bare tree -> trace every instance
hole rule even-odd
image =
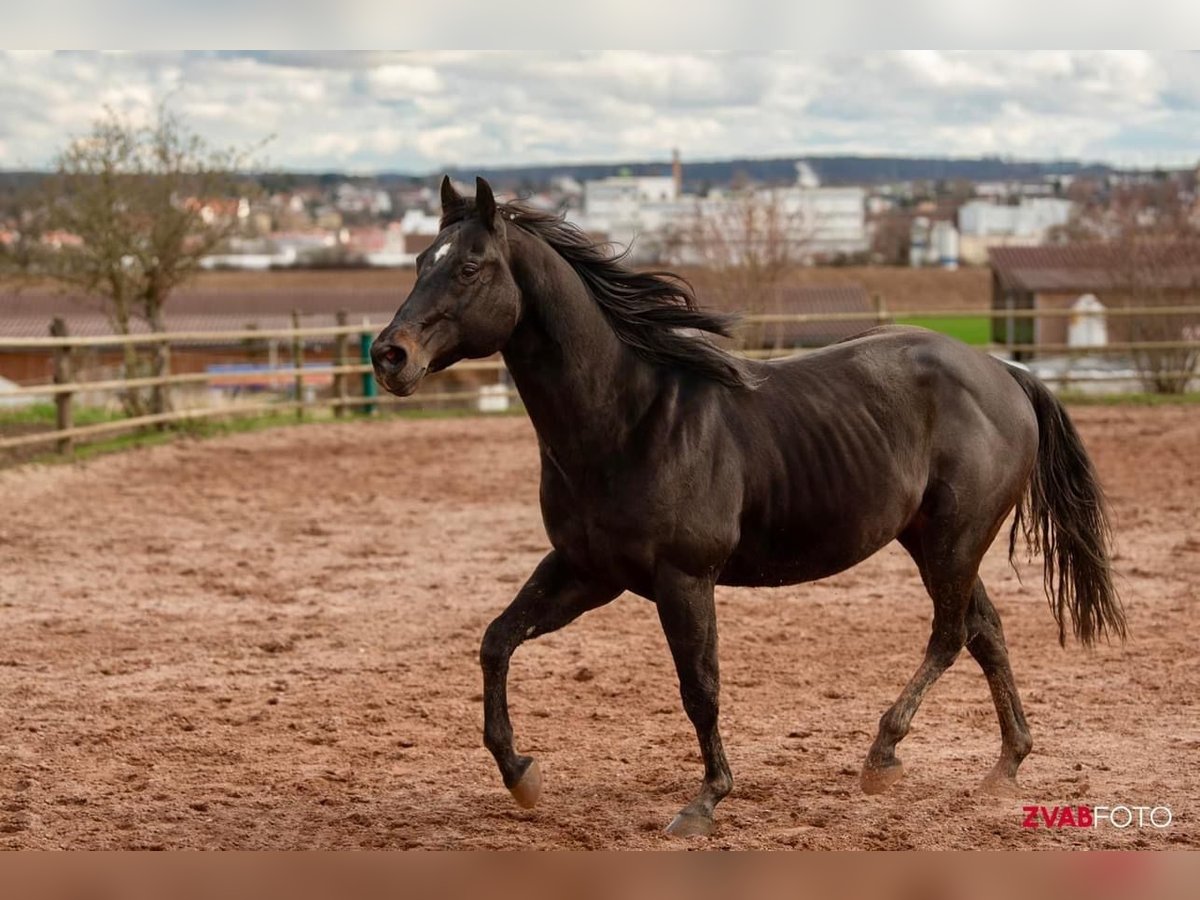
[[[1121,300],[1132,307],[1200,306],[1200,235],[1171,240],[1134,235],[1123,235],[1114,258]],[[1200,354],[1194,346],[1166,346],[1134,351],[1134,361],[1145,390],[1152,393],[1173,394],[1185,392],[1200,360]],[[1130,317],[1129,336],[1133,342],[1184,344],[1200,339],[1200,317],[1149,313]]]
[[[164,308],[172,292],[198,271],[201,259],[229,238],[239,226],[239,204],[250,188],[240,173],[248,162],[249,151],[211,148],[163,105],[150,123],[142,126],[111,110],[95,122],[89,134],[71,141],[55,161],[54,170],[35,190],[22,223],[19,264],[26,276],[49,279],[66,288],[99,298],[115,332],[128,336],[139,319],[155,332],[164,331]],[[168,361],[164,344],[146,361],[132,343],[124,345],[125,378],[164,373]],[[125,404],[130,415],[167,409],[167,392],[156,389],[147,400],[140,391],[126,391]]]
[[[1106,278],[1111,289],[1107,294],[1108,303],[1131,308],[1200,305],[1200,225],[1194,192],[1184,183],[1171,177],[1150,182],[1119,186],[1107,192],[1097,192],[1085,197],[1073,219],[1054,236],[1063,241],[1104,242],[1107,254]],[[1185,391],[1200,359],[1200,352],[1190,347],[1168,347],[1134,351],[1133,360],[1146,391],[1167,394]],[[1185,343],[1200,336],[1200,317],[1149,313],[1129,317],[1128,338],[1137,343]]]
[[[815,224],[800,204],[791,202],[788,190],[746,188],[720,199],[708,198],[699,201],[677,244],[684,261],[696,262],[705,269],[702,277],[706,292],[720,308],[743,311],[752,315],[782,313],[782,288],[789,278],[809,257]],[[742,346],[755,348],[773,346],[780,330],[764,322],[753,326],[744,326],[739,335]]]

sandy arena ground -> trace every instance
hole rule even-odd
[[[966,653],[929,694],[901,751],[908,775],[884,797],[862,796],[856,778],[878,719],[920,660],[932,609],[909,560],[895,547],[833,580],[776,591],[719,589],[724,733],[737,787],[719,809],[717,834],[682,845],[660,832],[699,784],[700,760],[653,607],[631,595],[517,652],[510,692],[519,749],[538,755],[546,780],[541,807],[528,813],[513,805],[482,745],[478,639],[547,548],[537,506],[537,462],[534,435],[525,419],[360,422],[285,429],[131,452],[76,465],[0,472],[0,848],[903,848],[1197,847],[1200,804],[1200,535],[1200,414],[1193,406],[1154,409],[1092,408],[1074,410],[1115,506],[1120,570],[1134,638],[1125,648],[1059,650],[1040,586],[1040,564],[1023,566],[1021,584],[994,547],[983,574],[1003,618],[1036,744],[1022,771],[1023,799],[997,800],[975,790],[998,750],[998,729],[984,678]],[[1169,828],[1023,829],[1025,803],[1170,806],[1175,820]]]

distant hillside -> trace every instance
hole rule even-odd
[[[976,182],[1038,179],[1046,176],[1110,174],[1116,170],[1108,165],[1075,161],[1018,161],[994,157],[967,159],[849,156],[799,156],[778,158],[705,161],[683,161],[685,187],[691,192],[744,179],[777,184],[794,182],[796,160],[805,159],[825,184],[878,184],[887,182],[961,180]],[[477,174],[486,177],[499,189],[526,191],[544,188],[554,177],[567,176],[584,181],[627,172],[638,175],[670,174],[670,162],[640,162],[562,164],[504,167],[450,168],[451,177],[470,183]],[[332,172],[270,172],[256,176],[268,190],[286,190],[315,185],[329,189],[344,181],[372,182],[395,186],[434,182],[443,172],[438,171],[420,175],[392,172],[364,176]],[[0,171],[0,207],[19,190],[39,180],[41,173]]]
[[[684,179],[687,189],[726,184],[742,178],[768,183],[789,183],[795,180],[795,163],[802,158],[810,164],[824,184],[876,184],[901,181],[965,180],[974,182],[1036,179],[1046,176],[1075,175],[1104,175],[1116,171],[1108,165],[1070,161],[1018,161],[992,157],[972,159],[846,156],[798,156],[781,158],[683,162]],[[569,176],[581,181],[604,177],[625,171],[638,175],[670,174],[669,162],[630,162],[606,164],[568,164],[495,168],[452,169],[449,174],[464,181],[481,174],[496,186],[510,189],[543,185],[556,176]],[[406,178],[412,176],[381,175],[381,179]]]

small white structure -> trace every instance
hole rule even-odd
[[[952,270],[958,268],[960,257],[960,235],[952,222],[945,220],[932,221],[926,216],[916,216],[912,221],[910,228],[909,261],[910,267],[936,266]]]
[[[480,386],[477,406],[478,412],[507,412],[510,406],[509,388],[507,384],[502,383],[498,384]]]
[[[0,408],[15,408],[28,406],[40,401],[44,403],[47,398],[30,395],[14,395],[13,392],[19,389],[19,385],[5,378],[0,375]]]
[[[1073,315],[1069,318],[1067,342],[1070,347],[1102,347],[1108,344],[1107,323],[1104,306],[1094,294],[1087,294],[1078,298],[1072,305]]]
[[[930,264],[930,239],[931,223],[930,219],[924,216],[915,216],[910,223],[909,248],[909,263],[911,268],[919,268]]]
[[[942,220],[933,224],[930,233],[930,242],[933,262],[940,267],[953,270],[958,268],[959,260],[959,233],[952,222]]]

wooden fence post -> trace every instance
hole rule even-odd
[[[55,384],[68,384],[72,381],[71,348],[65,345],[60,345],[53,348],[53,380]],[[72,394],[67,392],[55,393],[56,419],[56,430],[64,431],[73,428]],[[55,317],[50,326],[50,336],[65,338],[68,332],[65,321],[60,317]],[[57,448],[60,453],[69,453],[73,447],[73,440],[70,436],[58,439]]]
[[[171,363],[171,353],[169,339],[164,339],[156,345],[154,372],[156,378],[165,378],[169,376]],[[170,394],[170,386],[161,383],[154,386],[152,398],[152,411],[157,414],[163,414],[171,411]],[[170,430],[171,422],[164,421],[157,424],[157,430],[162,431]]]
[[[334,397],[337,404],[334,408],[334,416],[341,419],[346,411],[345,402],[348,398],[348,380],[345,372],[339,372],[334,375]],[[350,336],[346,333],[339,333],[336,338],[335,365],[340,369],[349,365],[348,350]],[[338,310],[336,319],[338,327],[345,327],[348,323],[348,310]]]
[[[301,314],[298,309],[294,309],[292,313],[293,332],[292,337],[292,353],[294,372],[294,389],[297,403],[296,410],[296,418],[302,421],[304,413],[303,343],[298,333],[300,328]]]
[[[876,293],[872,295],[872,300],[875,311],[877,323],[879,325],[885,325],[889,323],[890,319],[881,293]]]

